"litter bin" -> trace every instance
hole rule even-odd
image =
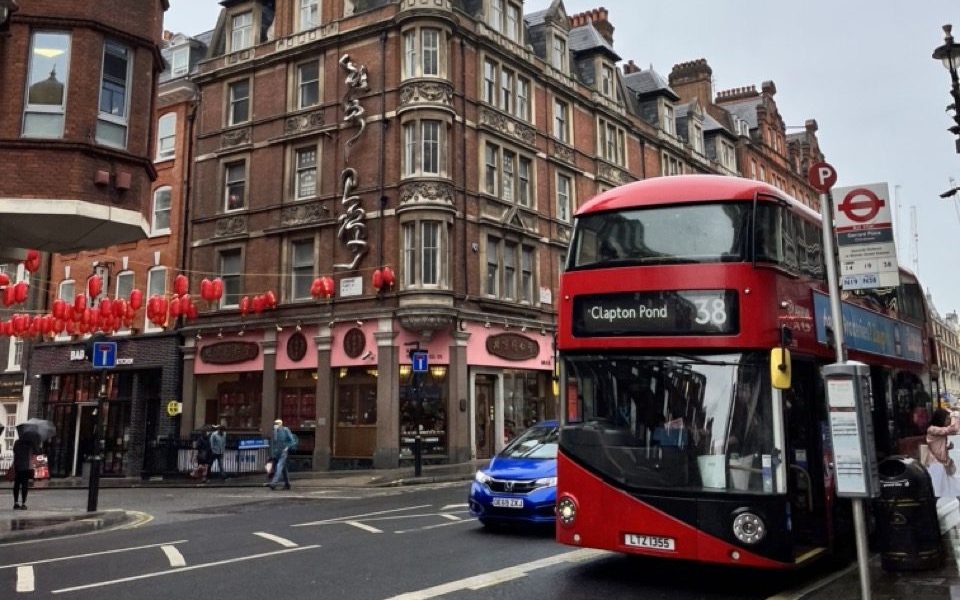
[[[880,498],[874,501],[878,542],[881,554],[882,568],[887,571],[911,571],[939,568],[943,560],[943,550],[936,508],[937,499],[934,495],[930,477],[926,470],[917,460],[904,456],[893,456],[882,461],[878,466],[880,485]]]

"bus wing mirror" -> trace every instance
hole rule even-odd
[[[791,379],[792,373],[790,352],[785,348],[779,347],[771,350],[770,359],[770,371],[771,381],[774,388],[783,390],[791,388]]]

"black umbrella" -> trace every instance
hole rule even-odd
[[[47,420],[36,418],[32,418],[16,426],[20,437],[29,434],[35,435],[40,442],[45,442],[56,435],[56,428],[53,423]]]

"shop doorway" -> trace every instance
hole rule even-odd
[[[490,374],[475,374],[474,389],[475,411],[474,415],[475,427],[475,454],[477,459],[487,459],[492,457],[496,450],[495,436],[496,408],[496,400],[499,381],[498,375]]]
[[[97,404],[84,404],[79,407],[77,418],[74,459],[72,469],[74,475],[79,476],[89,467],[85,465],[86,460],[96,452],[95,432],[98,417]]]

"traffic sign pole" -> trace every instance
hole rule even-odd
[[[808,178],[811,185],[821,193],[820,198],[822,221],[822,242],[825,259],[830,300],[833,335],[837,363],[844,364],[846,359],[845,352],[841,302],[837,271],[837,260],[834,245],[834,222],[832,204],[831,189],[837,180],[836,170],[829,164],[821,162],[811,166],[808,172]],[[862,600],[871,600],[871,585],[870,587],[866,526],[862,498],[851,498]]]

